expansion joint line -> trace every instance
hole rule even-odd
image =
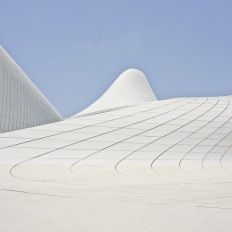
[[[50,135],[38,138],[23,142],[3,147],[0,148],[0,150],[6,149],[9,148],[20,145],[36,141],[41,140],[48,138],[54,137],[55,136],[64,134],[72,132],[75,132],[79,130],[91,127],[100,125],[105,123],[114,121],[125,118],[129,116],[133,116],[144,112],[148,112],[152,110],[164,107],[173,103],[173,102],[169,103],[155,108],[153,107],[150,109],[146,110],[136,113],[129,115],[128,115],[113,119],[101,122],[79,128],[65,131]],[[176,102],[180,102],[183,100],[177,100],[179,101],[175,101],[174,103]],[[4,137],[7,138],[9,137]],[[54,124],[56,124],[55,122]]]
[[[205,165],[204,167],[204,161],[205,163],[206,158],[213,149],[223,140],[229,135],[227,133],[226,135],[217,142],[205,155],[202,160],[202,164],[201,162],[202,168],[206,169]],[[210,136],[216,132],[220,129],[228,122],[232,119],[232,117],[231,117],[226,121],[216,130],[208,136],[208,137]],[[227,111],[226,110],[230,104],[230,99],[229,102],[227,106],[223,112]],[[230,134],[232,132],[232,128],[229,133]]]
[[[170,134],[170,133],[169,133],[165,135],[157,139],[156,139],[149,143],[132,152],[120,160],[119,160],[115,166],[115,171],[123,175],[123,173],[119,172],[121,171],[118,171],[118,167],[120,164],[121,163],[127,158],[133,154],[144,148],[149,145],[160,139],[165,137]],[[161,124],[158,126],[151,129],[149,129],[151,130],[155,129],[160,126],[165,125],[165,124],[177,119],[197,108],[204,104],[208,99],[205,100],[205,101],[198,106],[191,110],[186,112],[187,113],[185,113],[166,122]],[[181,108],[187,105],[192,103],[193,101],[191,102],[186,104],[182,106],[175,108],[174,110]],[[148,131],[145,131],[140,134],[148,132],[149,130]],[[170,132],[172,133],[173,132],[175,131]],[[195,99],[196,100],[199,98]]]
[[[80,141],[72,143],[68,145],[57,148],[48,152],[46,152],[37,156],[27,159],[12,166],[9,172],[12,177],[24,180],[28,180],[30,179],[21,178],[17,176],[13,173],[14,169],[22,164],[23,164],[34,159],[44,156],[55,151],[60,150],[79,143],[84,142],[90,139],[98,137],[102,135],[107,134],[114,131],[120,130],[122,128],[118,128],[109,132],[103,133],[99,135],[94,136]],[[110,120],[95,124],[87,127],[96,126],[94,125],[105,124],[103,123],[114,121],[131,116],[138,115],[136,114],[140,114],[143,112],[147,112],[156,109],[164,107],[175,103],[183,101],[185,99],[181,99],[183,100],[180,100],[163,105],[154,108],[154,107],[148,110],[142,111],[140,111],[140,112],[125,116]],[[77,129],[73,130],[72,130],[61,133],[55,134],[57,135],[75,131],[79,130]],[[43,137],[42,139],[54,136],[56,135],[52,135],[52,136]],[[39,181],[37,180],[30,180],[33,181]],[[133,125],[137,123],[134,123],[130,125]],[[13,146],[17,145],[19,144],[16,144]],[[85,126],[84,128],[86,128]],[[83,129],[82,127],[81,129]],[[36,140],[38,140],[37,138]],[[32,142],[31,140],[30,142]],[[22,144],[21,142],[20,144]],[[10,147],[12,147],[11,145]],[[40,181],[42,181],[41,179]],[[45,179],[44,181],[46,181]]]
[[[183,156],[179,162],[179,167],[182,171],[186,171],[182,168],[182,163],[186,156],[194,149],[199,145],[205,140],[211,136],[214,132],[211,133],[206,137],[194,146]],[[192,135],[196,133],[200,130],[208,125],[217,118],[228,108],[230,101],[228,101],[228,103],[226,107],[216,116],[212,119],[206,124],[202,127],[198,129],[198,130],[191,134]]]
[[[117,144],[127,141],[127,140],[137,136],[154,129],[164,124],[161,124],[155,127],[153,127],[147,130],[137,134],[129,137],[125,139],[119,141],[106,147],[95,152],[77,161],[71,165],[69,169],[70,173],[72,173],[73,175],[72,169],[75,165],[88,158],[98,153],[111,147],[116,145]],[[160,116],[171,112],[172,111],[177,110],[175,109],[177,108],[173,109],[164,113],[160,114],[150,118],[145,119],[141,121],[128,125],[124,127],[122,127],[116,130],[118,130],[123,129],[133,125],[135,125],[139,123],[147,121],[151,119],[153,119]],[[194,101],[198,99],[197,98],[195,99],[189,103],[188,101],[188,103],[183,105],[184,106],[179,106],[182,107],[189,104]]]

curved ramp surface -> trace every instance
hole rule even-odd
[[[74,116],[86,114],[94,113],[115,108],[123,107],[157,100],[144,74],[140,71],[136,69],[128,69],[119,76],[116,80],[110,87],[98,100],[81,112]]]
[[[155,101],[121,109],[83,117],[70,118],[63,121],[42,126],[7,133],[0,135],[0,161],[1,227],[3,231],[42,231],[71,231],[77,228],[81,231],[174,231],[182,232],[189,231],[230,231],[232,211],[232,186],[231,182],[232,166],[232,108],[231,97],[215,97],[211,98],[182,98],[159,101]]]

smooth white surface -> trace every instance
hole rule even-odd
[[[62,117],[31,81],[15,62],[0,45],[0,133],[26,128],[58,121],[62,120]]]
[[[0,97],[2,104],[0,111],[2,132],[12,130],[23,129],[0,134],[0,231],[8,232],[77,231],[126,231],[144,232],[153,231],[166,232],[231,231],[232,225],[232,187],[231,183],[232,165],[232,109],[231,96],[208,98],[183,98],[157,101],[143,73],[134,69],[130,69],[121,74],[105,94],[85,110],[71,118],[56,123],[61,117],[4,50],[0,47]],[[49,122],[55,123],[31,127]]]
[[[183,98],[160,101],[155,101],[108,112],[81,117],[70,118],[60,122],[2,134],[0,136],[0,227],[2,231],[75,231],[137,231],[141,232],[156,231],[196,232],[201,231],[230,231],[232,224],[232,187],[231,183],[232,165],[232,109],[231,98],[225,97],[213,98]]]
[[[140,71],[136,69],[128,69],[119,76],[116,80],[104,94],[96,101],[91,105],[81,112],[76,115],[90,114],[90,113],[102,111],[126,106],[135,105],[141,103],[157,100],[144,74]]]

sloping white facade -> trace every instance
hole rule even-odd
[[[0,133],[5,132],[22,129],[25,128],[44,124],[58,121],[62,120],[62,117],[49,102],[14,61],[0,45]]]

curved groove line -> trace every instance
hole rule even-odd
[[[159,140],[160,139],[165,137],[173,133],[174,132],[175,132],[186,125],[194,121],[195,119],[186,124],[167,134],[147,144],[142,147],[141,147],[135,151],[124,157],[123,159],[119,160],[119,162],[115,165],[115,169],[119,174],[123,174],[122,173],[118,171],[117,167],[118,167],[120,163],[128,157],[140,150],[145,147]],[[172,120],[174,120],[183,116],[184,115],[185,115],[201,106],[206,103],[208,99],[208,97],[205,101],[198,106],[183,114],[174,119]],[[160,155],[157,157],[158,158]]]
[[[185,171],[182,167],[181,165],[185,157],[195,148],[201,143],[212,135],[214,132],[211,133],[206,137],[203,139],[192,148],[183,156],[179,162],[179,168],[183,171]],[[212,119],[205,125],[204,124],[204,128],[206,126],[218,117],[228,108],[230,101],[228,101],[228,103],[226,107],[216,116]],[[191,134],[194,134],[198,131],[195,132]]]
[[[118,169],[119,164],[127,158],[136,152],[149,145],[161,139],[162,138],[163,138],[176,131],[182,127],[178,127],[180,128],[176,129],[165,135],[147,144],[146,144],[138,149],[129,154],[120,160],[119,160],[115,166],[115,171],[118,172],[118,173],[123,175],[123,173],[119,172]],[[202,103],[193,109],[192,109],[181,115],[171,120],[164,123],[165,124],[169,122],[177,119],[183,116],[184,115],[185,115],[199,107],[203,105],[208,99],[208,97],[205,101],[205,102]],[[175,109],[181,108],[182,107],[179,107]]]
[[[159,125],[142,132],[127,138],[117,142],[118,143],[115,143],[93,153],[77,161],[71,165],[69,169],[70,173],[72,173],[73,175],[72,169],[75,165],[88,158],[96,154],[97,153],[106,149],[120,143],[137,136],[147,132],[163,125],[168,122],[164,122],[166,123],[163,123]],[[193,102],[196,100],[197,100],[197,98],[192,101],[187,103],[182,106],[178,107],[169,111],[153,117],[151,118],[146,119],[140,122],[143,122],[151,119],[168,113],[177,109],[178,108],[180,108]],[[169,122],[173,120],[173,119],[169,121]],[[140,123],[139,121],[138,123]]]
[[[191,134],[187,136],[181,140],[174,144],[166,150],[163,152],[157,157],[156,157],[151,164],[151,168],[154,172],[156,170],[153,167],[154,162],[161,156],[169,150],[180,143],[181,142],[193,135],[193,134],[197,132],[206,126],[208,123],[198,129],[194,132]],[[195,122],[193,121],[195,121],[199,118],[206,114],[207,113],[211,110],[218,104],[219,100],[211,107],[211,108],[206,111],[201,115],[189,123]],[[188,125],[190,123],[184,125],[184,126]]]
[[[109,132],[103,133],[102,134],[91,137],[84,140],[79,141],[53,150],[39,155],[34,157],[30,158],[18,163],[11,167],[10,171],[10,175],[16,178],[24,180],[29,180],[27,179],[18,177],[13,174],[13,170],[20,165],[27,162],[37,158],[41,157],[45,155],[53,152],[70,146],[76,144],[86,141],[93,138],[98,137],[105,134],[111,133],[111,132],[119,130],[125,128],[129,126],[134,125],[143,121],[148,120],[148,119],[146,119],[139,122],[133,123],[124,127],[120,128],[118,128]],[[121,117],[122,118],[128,117],[139,113],[148,111],[147,109],[146,111],[142,111],[138,113],[133,114]],[[165,106],[173,104],[184,100],[186,99],[182,99],[182,100],[177,101],[173,103],[173,102],[166,105],[163,105]],[[165,113],[158,115],[155,116],[150,118],[149,119],[156,117],[157,117],[166,113],[168,112],[165,112]],[[158,108],[164,107],[162,106],[159,107],[156,107],[155,109]],[[153,110],[155,108],[151,109],[149,110]],[[38,180],[34,180],[32,181],[36,181]],[[110,121],[112,121],[111,119]]]
[[[209,154],[219,143],[225,139],[228,135],[229,134],[232,132],[232,128],[231,131],[222,138],[208,151],[204,157],[203,157],[202,161],[201,165],[202,163],[202,168],[206,169],[206,166],[205,168],[204,163],[206,158]],[[231,117],[221,125],[217,130],[212,133],[214,133],[223,127],[226,123],[232,119],[232,117]]]
[[[94,124],[88,126],[84,126],[80,128],[70,130],[66,131],[65,131],[51,135],[42,137],[19,143],[14,144],[9,146],[7,146],[0,148],[0,150],[7,149],[5,148],[10,148],[15,146],[24,144],[29,143],[35,141],[42,140],[46,138],[48,138],[59,135],[76,131],[87,128],[98,125],[109,122],[115,121],[119,119],[126,118],[126,117],[136,115],[141,113],[150,111],[156,109],[164,107],[174,103],[183,101],[184,100],[179,100],[163,105],[159,106],[154,108],[154,107],[147,110],[146,110],[136,113],[129,115],[124,116],[114,119],[109,120]],[[1,137],[4,138],[10,138],[8,137]],[[71,119],[70,117],[69,119]],[[29,128],[28,130],[30,130]]]
[[[153,164],[154,164],[156,160],[169,150],[180,143],[181,142],[185,140],[185,139],[189,137],[196,132],[203,128],[205,125],[203,126],[196,131],[191,134],[187,136],[181,140],[174,144],[173,145],[163,152],[153,160],[150,166],[150,167],[154,172],[155,170],[155,168],[153,168]],[[207,113],[211,110],[218,104],[219,100],[217,100],[217,102],[210,108],[201,115],[196,118],[188,123],[182,126],[181,128],[182,128],[191,123],[195,121]]]
[[[220,159],[220,165],[222,169],[227,170],[229,169],[227,169],[222,165],[222,161],[224,157],[229,150],[230,149],[232,148],[232,143],[226,150],[226,152],[225,150]],[[232,133],[230,132],[227,136]]]

